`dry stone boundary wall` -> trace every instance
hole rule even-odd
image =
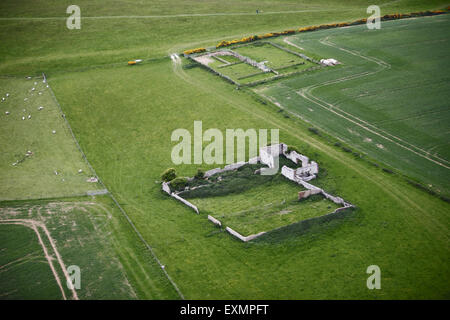
[[[301,167],[294,169],[284,166],[281,168],[281,174],[290,180],[294,181],[308,190],[302,192],[302,198],[306,198],[315,194],[321,194],[330,201],[343,206],[330,213],[326,214],[320,217],[336,214],[341,211],[354,206],[343,199],[332,195],[322,189],[306,182],[315,178],[318,171],[318,166],[316,162],[312,161],[310,162],[308,157],[300,154],[295,151],[287,152],[288,148],[286,144],[281,143],[260,148],[260,156],[252,158],[247,162],[239,162],[227,165],[223,168],[217,168],[206,171],[204,175],[207,178],[218,173],[235,170],[247,164],[255,164],[260,162],[274,169],[275,157],[284,156],[297,164],[301,163]],[[183,203],[194,210],[199,215],[199,211],[196,206],[171,191],[169,183],[162,181],[162,190],[167,193],[172,197]],[[262,232],[248,236],[244,236],[229,227],[225,227],[226,231],[243,242],[248,242],[268,232]],[[223,223],[209,214],[207,217],[212,223],[221,227]],[[270,231],[277,230],[278,228]]]

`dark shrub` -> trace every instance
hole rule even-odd
[[[169,168],[165,170],[161,176],[161,179],[166,182],[170,181],[176,178],[176,172],[174,168]]]
[[[178,191],[182,191],[187,185],[188,182],[186,178],[182,177],[177,177],[170,182],[170,186],[174,189]]]
[[[200,168],[197,171],[196,175],[195,173],[195,178],[198,179],[203,179],[205,174],[204,170]]]
[[[346,152],[351,153],[352,151],[352,150],[346,147],[341,148]]]

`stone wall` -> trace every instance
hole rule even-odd
[[[173,193],[172,192],[171,196],[178,200],[182,202],[193,209],[198,215],[199,213],[199,211],[197,207],[188,201]]]
[[[319,169],[317,163],[313,161],[309,162],[309,158],[294,151],[287,153],[287,145],[281,143],[274,145],[260,148],[260,156],[252,158],[247,162],[240,162],[227,165],[223,168],[217,168],[206,171],[205,176],[206,178],[218,173],[235,170],[247,164],[255,164],[259,162],[264,164],[272,168],[274,167],[274,158],[282,154],[292,161],[297,164],[301,161],[302,165],[300,168],[294,169],[284,166],[281,169],[281,174],[288,179],[294,181],[303,186],[306,190],[300,191],[298,195],[299,200],[306,198],[312,195],[321,193],[325,197],[335,203],[343,206],[324,216],[337,213],[350,207],[354,207],[352,204],[345,202],[342,198],[333,196],[324,191],[324,190],[309,183],[307,181],[314,179]],[[162,190],[191,208],[199,215],[199,211],[196,206],[176,194],[171,192],[169,183],[162,182]],[[248,236],[244,236],[229,227],[225,227],[227,232],[244,242],[252,240],[266,233],[262,232]],[[222,222],[208,214],[208,220],[217,225],[222,226]]]
[[[244,165],[248,163],[245,162],[239,162],[231,164],[225,166],[223,170],[224,171],[229,171],[237,169],[240,167],[244,166]]]
[[[171,190],[168,183],[166,182],[162,182],[162,187],[163,191],[164,191],[170,195],[171,194]]]
[[[340,204],[346,206],[351,206],[351,205],[345,202],[342,198],[333,196],[329,194],[322,190],[323,195],[328,199],[332,201],[337,204]]]
[[[295,170],[286,166],[283,166],[281,170],[281,174],[290,180],[297,182],[295,178]]]
[[[223,168],[217,168],[206,171],[204,175],[207,178],[215,174],[224,172],[238,169],[238,168],[243,166],[248,163],[246,162],[237,162],[239,163],[235,163],[227,165]]]
[[[260,162],[266,165],[270,168],[274,168],[275,166],[275,160],[274,158],[279,156],[280,155],[285,153],[287,149],[287,145],[280,143],[281,144],[277,144],[260,148]]]
[[[318,174],[318,166],[316,162],[313,161],[309,164],[296,169],[295,172],[296,176],[309,176]]]
[[[266,233],[267,232],[260,232],[260,233],[247,236],[246,237],[241,235],[241,234],[228,227],[226,227],[226,231],[228,232],[232,235],[244,242],[247,242],[256,238]]]
[[[216,169],[212,169],[205,172],[204,177],[208,178],[209,177],[217,173],[223,172],[223,169],[219,168],[214,168]]]
[[[324,191],[320,189],[316,189],[314,190],[310,190],[300,191],[298,194],[298,200],[303,199],[305,199],[312,195],[319,194],[323,192]]]
[[[295,151],[291,151],[290,153],[286,153],[285,156],[296,164],[298,164],[300,160],[301,164],[302,162],[302,167],[303,167],[307,166],[309,162],[309,158],[306,156],[300,154]]]
[[[220,226],[222,225],[221,222],[210,215],[208,215],[208,220],[209,220],[215,224]]]

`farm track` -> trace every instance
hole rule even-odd
[[[382,71],[390,69],[391,65],[384,61],[373,57],[364,56],[358,52],[340,47],[328,40],[329,36],[319,41],[324,45],[330,46],[345,52],[377,64],[380,68],[371,72],[364,72],[340,78],[339,79],[326,81],[322,83],[313,85],[303,88],[296,93],[301,96],[301,97],[358,126],[369,132],[395,144],[413,153],[434,163],[447,169],[450,169],[449,161],[438,156],[429,154],[429,152],[406,141],[399,137],[389,133],[360,118],[355,116],[350,113],[343,110],[337,106],[323,100],[312,94],[313,90],[326,86],[373,75]]]
[[[0,220],[0,224],[8,224],[19,225],[31,228],[34,231],[43,250],[45,258],[47,259],[49,266],[60,289],[63,299],[67,301],[67,299],[61,280],[55,267],[53,264],[53,260],[56,259],[67,281],[71,281],[65,265],[56,247],[55,241],[54,241],[44,223],[30,219],[9,219],[7,220]],[[54,253],[55,257],[49,253],[49,249],[44,243],[41,235],[38,228],[39,228],[43,231],[49,242]],[[76,292],[75,288],[71,288],[72,295],[72,299],[79,300],[78,296]]]
[[[345,9],[312,9],[308,10],[302,10],[280,11],[269,11],[265,12],[261,11],[259,13],[253,12],[234,12],[202,13],[197,14],[193,13],[180,14],[166,15],[134,15],[112,16],[81,16],[81,20],[89,20],[112,19],[152,19],[175,18],[198,17],[231,16],[245,16],[268,15],[295,14],[299,13],[320,12],[330,12],[345,11]],[[1,17],[0,21],[12,21],[17,20],[24,21],[57,20],[66,20],[68,17]]]

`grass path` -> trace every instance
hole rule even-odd
[[[319,12],[324,12],[345,11],[345,9],[333,9],[329,8],[327,9],[296,10],[284,11],[260,11],[259,13],[253,12],[231,12],[201,13],[187,13],[168,15],[116,15],[94,16],[81,16],[81,20],[115,19],[150,19],[173,18],[199,17],[230,16],[243,16],[266,15],[271,15],[294,14],[300,13]],[[67,16],[63,17],[4,17],[0,18],[0,21],[13,21],[17,20],[26,21],[55,20],[66,20]]]

